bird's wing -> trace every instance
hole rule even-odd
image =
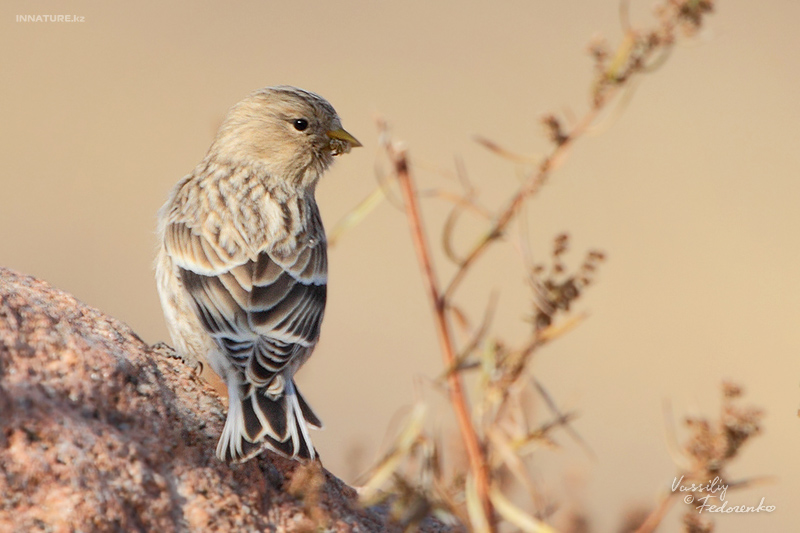
[[[268,250],[261,251],[254,259],[235,246],[223,248],[181,222],[167,225],[165,236],[167,250],[176,265],[185,288],[190,295],[200,321],[235,365],[245,373],[249,382],[257,386],[265,386],[298,354],[307,352],[317,342],[326,300],[327,265],[326,244],[323,236],[308,238],[287,255]]]

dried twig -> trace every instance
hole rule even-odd
[[[542,160],[496,217],[495,221],[465,256],[444,291],[445,298],[451,297],[474,262],[483,255],[489,245],[503,235],[509,223],[516,215],[526,200],[537,193],[546,182],[551,171],[558,167],[568,153],[573,143],[587,132],[601,112],[620,90],[626,87],[633,78],[653,71],[666,60],[677,38],[678,29],[690,35],[701,28],[705,16],[713,11],[714,0],[668,0],[655,8],[660,21],[654,29],[644,32],[634,30],[625,22],[626,33],[613,58],[603,42],[595,42],[590,50],[595,61],[596,78],[593,86],[591,107],[573,128],[567,131],[555,115],[546,115],[542,120],[554,145],[550,153]],[[492,141],[481,138],[479,142],[493,151],[509,157],[508,152]],[[627,5],[621,6],[623,20],[627,21]]]
[[[433,266],[429,247],[417,201],[417,196],[405,152],[396,148],[392,143],[387,140],[386,147],[403,194],[406,213],[415,249],[422,269],[425,286],[434,310],[434,317],[445,367],[450,368],[456,364],[456,353],[446,313],[446,303],[440,291],[438,281]],[[450,398],[459,426],[468,457],[476,493],[488,526],[488,531],[495,531],[493,506],[489,496],[490,486],[490,473],[483,446],[476,431],[463,387],[461,373],[452,372],[447,375]]]
[[[687,417],[683,421],[692,434],[680,448],[679,455],[675,458],[679,477],[687,484],[696,484],[699,488],[693,496],[693,501],[701,501],[704,496],[710,494],[704,487],[713,479],[719,479],[721,484],[732,490],[738,490],[770,481],[770,479],[761,477],[730,482],[726,474],[727,465],[737,457],[743,445],[761,432],[762,410],[752,407],[741,408],[735,403],[744,393],[740,386],[724,381],[722,387],[723,404],[718,420]],[[651,533],[657,528],[681,492],[676,492],[674,486],[672,491],[664,495],[657,506],[640,525],[635,533]],[[686,522],[689,532],[691,527]]]

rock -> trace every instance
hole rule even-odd
[[[168,532],[191,531],[391,531],[386,508],[363,509],[358,505],[356,491],[316,464],[305,465],[267,453],[242,465],[221,463],[213,454],[226,417],[223,404],[216,393],[166,347],[149,347],[129,327],[39,280],[0,267],[0,495],[0,532],[41,531],[62,532],[149,531]],[[442,524],[428,518],[421,531],[447,531]]]

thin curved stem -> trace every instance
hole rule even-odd
[[[446,296],[441,294],[418,204],[417,195],[409,169],[405,152],[396,150],[387,142],[387,149],[404,198],[405,208],[412,238],[425,283],[426,289],[434,311],[434,317],[445,368],[454,368],[457,359],[453,340],[446,314],[447,304]],[[490,532],[496,531],[493,507],[489,496],[490,484],[490,472],[484,449],[475,428],[470,412],[460,372],[449,372],[447,376],[449,395],[466,449],[471,471],[476,483],[477,494],[488,523]]]

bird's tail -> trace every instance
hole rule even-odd
[[[257,387],[250,385],[229,386],[229,408],[226,422],[215,453],[222,461],[243,462],[255,456],[265,449],[269,449],[289,458],[315,459],[316,454],[309,433],[308,426],[321,430],[322,423],[299,392],[293,380],[286,384],[282,394],[275,395],[268,393],[268,387]]]

